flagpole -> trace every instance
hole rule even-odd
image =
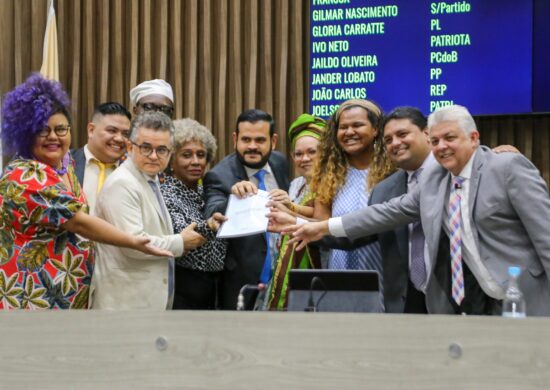
[[[54,0],[48,0],[48,6],[47,21],[44,39],[43,54],[43,60],[40,72],[44,77],[54,80],[59,81],[59,70],[58,51],[57,28],[55,11]]]

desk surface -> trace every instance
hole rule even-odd
[[[550,320],[545,318],[529,318],[522,320],[485,317],[429,316],[366,314],[233,312],[160,312],[156,313],[87,311],[27,312],[0,312],[0,374],[0,389],[38,388],[43,389],[157,389],[161,388],[252,389],[403,389],[475,389],[480,388],[511,389],[550,388]]]

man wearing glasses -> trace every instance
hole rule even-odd
[[[116,169],[125,153],[130,131],[131,114],[122,104],[114,102],[107,102],[98,105],[94,110],[91,121],[87,124],[88,142],[84,147],[71,151],[75,164],[75,172],[86,196],[91,214],[95,214],[95,207],[96,199],[107,177]]]
[[[135,116],[144,112],[153,111],[162,112],[171,118],[173,117],[174,105],[173,107],[174,99],[172,87],[165,81],[161,79],[156,79],[145,81],[133,88],[130,92],[130,99],[133,106],[133,112]]]
[[[137,116],[132,122],[130,140],[128,144],[128,159],[107,179],[97,200],[96,209],[97,216],[106,220],[122,230],[136,235],[143,234],[149,237],[152,245],[171,251],[176,257],[203,244],[205,239],[198,233],[194,231],[196,224],[192,224],[178,234],[173,234],[172,222],[158,187],[158,174],[165,169],[169,161],[173,145],[173,128],[170,118],[159,112],[146,112]],[[162,310],[171,308],[174,288],[174,258],[151,256],[132,250],[101,244],[97,246],[98,252],[92,285],[91,304],[93,308],[104,309],[131,309]]]

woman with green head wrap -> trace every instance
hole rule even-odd
[[[313,216],[313,208],[314,194],[309,191],[309,183],[317,157],[318,144],[326,124],[324,120],[308,114],[301,114],[290,127],[288,131],[288,137],[291,143],[292,155],[298,176],[291,182],[288,195],[289,200],[282,204],[293,214],[308,217]],[[289,269],[302,269],[321,268],[319,250],[314,247],[307,247],[300,251],[295,251],[295,245],[287,246],[288,236],[283,236],[278,257],[272,279],[269,285],[267,295],[267,309],[272,310],[281,310],[287,307],[287,285]]]

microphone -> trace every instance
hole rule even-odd
[[[259,284],[246,284],[241,287],[238,297],[236,310],[240,311],[245,310],[244,294],[249,291],[261,291],[265,289],[266,285],[262,283],[257,283]]]
[[[462,185],[459,183],[455,183],[454,186],[455,189],[462,189]]]
[[[321,278],[317,276],[314,276],[311,280],[308,301],[308,305],[304,310],[304,311],[309,312],[318,312],[317,308],[321,300],[325,295],[327,292],[326,287]],[[318,284],[322,289],[323,287],[324,291],[322,295],[317,299],[317,302],[314,302],[313,292]]]

